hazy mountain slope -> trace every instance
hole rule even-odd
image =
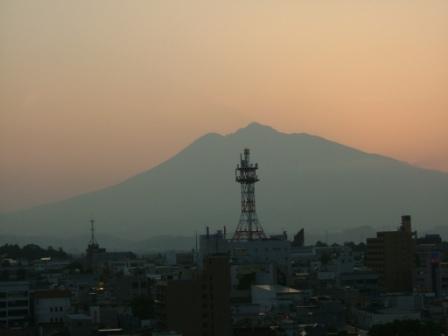
[[[302,134],[284,134],[258,124],[252,124],[247,127],[227,136],[209,134],[199,139],[173,158],[154,168],[115,186],[60,202],[0,216],[0,234],[50,234],[64,237],[81,234],[88,229],[88,218],[93,213],[97,221],[99,231],[129,239],[144,239],[151,236],[168,234],[192,236],[195,231],[202,231],[208,225],[214,229],[226,225],[230,233],[235,228],[239,215],[239,186],[234,181],[234,169],[244,147],[251,148],[253,161],[258,162],[261,181],[257,184],[257,204],[260,221],[268,233],[283,230],[294,231],[303,226],[310,232],[336,231],[365,225],[380,228],[398,225],[400,215],[406,213],[413,215],[415,227],[426,228],[448,224],[448,174],[413,167],[405,163],[376,155],[372,155],[313,136]]]

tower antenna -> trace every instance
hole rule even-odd
[[[237,183],[240,183],[241,187],[241,213],[238,226],[233,236],[232,240],[246,240],[265,239],[266,236],[258,220],[255,204],[255,183],[259,181],[256,171],[258,168],[258,163],[254,164],[250,163],[250,150],[246,148],[243,154],[240,154],[240,164],[238,164],[235,173],[236,177],[235,178]]]
[[[91,228],[91,238],[90,243],[89,245],[93,246],[97,246],[98,244],[95,237],[95,230],[94,226],[95,220],[93,219],[90,220]]]

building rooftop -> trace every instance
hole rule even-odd
[[[69,290],[63,289],[49,289],[51,290],[47,290],[39,291],[34,293],[34,298],[38,299],[42,299],[61,298],[66,298],[71,296],[71,292]]]
[[[301,291],[296,289],[279,285],[255,285],[254,287],[268,291],[274,291],[278,293],[300,293]]]

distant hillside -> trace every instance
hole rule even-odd
[[[196,231],[201,232],[209,225],[212,229],[227,227],[228,232],[233,231],[238,221],[240,196],[239,187],[234,180],[234,169],[238,161],[240,152],[246,147],[251,148],[253,161],[259,163],[259,176],[261,180],[256,186],[257,209],[261,223],[268,233],[286,230],[291,233],[302,227],[311,235],[324,237],[326,231],[331,233],[361,227],[377,229],[397,227],[402,214],[413,215],[414,226],[419,230],[430,230],[434,227],[448,225],[448,174],[419,168],[386,157],[370,154],[314,136],[305,134],[284,134],[266,126],[251,124],[230,135],[209,134],[202,137],[169,160],[120,184],[95,192],[85,194],[63,201],[16,212],[0,215],[0,235],[28,235],[61,237],[67,239],[88,233],[90,215],[94,214],[98,224],[98,232],[128,240],[144,240],[155,236],[168,235],[193,237]]]

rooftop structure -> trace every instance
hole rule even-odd
[[[99,247],[99,245],[96,240],[95,235],[95,231],[94,224],[95,222],[92,218],[90,221],[91,227],[90,232],[91,230],[91,238],[88,247],[90,249],[98,249]]]
[[[91,234],[91,238],[86,251],[86,266],[89,271],[95,271],[98,266],[98,256],[106,253],[106,252],[105,248],[100,248],[100,247],[95,237],[95,230],[94,225],[95,221],[92,219],[91,221],[90,219],[91,229],[90,227]]]

